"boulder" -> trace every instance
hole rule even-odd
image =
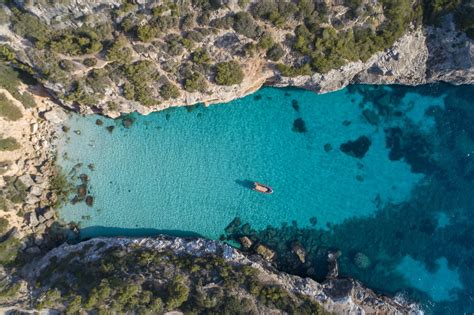
[[[18,181],[19,180],[28,188],[29,188],[34,185],[34,182],[32,178],[29,174],[25,174],[19,177],[18,176]]]
[[[49,220],[53,218],[54,216],[54,210],[50,208],[47,208],[49,209],[45,211],[43,215],[46,220]]]
[[[297,256],[300,261],[300,262],[304,264],[306,260],[306,252],[303,246],[298,242],[293,242],[291,248],[292,248],[292,252]]]
[[[43,234],[46,230],[47,228],[46,224],[42,223],[41,223],[35,227],[35,233],[39,234]]]
[[[36,185],[32,185],[30,189],[30,193],[35,196],[40,196],[42,193],[42,188]]]
[[[253,244],[252,240],[246,236],[244,236],[239,239],[241,244],[243,248],[247,250],[251,248]]]
[[[33,205],[41,201],[40,200],[38,197],[31,194],[30,194],[28,195],[27,195],[26,199],[26,203],[29,205]]]
[[[33,227],[38,225],[39,223],[38,219],[37,218],[36,213],[32,212],[30,214],[29,212],[28,221],[30,226],[34,226]]]
[[[39,127],[38,123],[34,123],[30,125],[30,129],[32,134],[35,134],[38,130],[38,125]]]
[[[265,260],[270,261],[274,258],[275,254],[275,251],[272,250],[265,246],[261,244],[259,244],[255,249],[256,253],[263,257]]]
[[[60,108],[58,107],[57,107],[49,111],[44,114],[44,118],[54,124],[60,124],[67,120],[68,118],[68,116],[66,112]]]

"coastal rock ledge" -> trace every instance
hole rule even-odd
[[[61,268],[60,261],[68,260],[66,269],[79,263],[85,266],[92,266],[94,262],[111,255],[111,249],[121,252],[120,257],[133,257],[138,252],[146,250],[155,255],[166,253],[168,259],[174,259],[174,265],[179,260],[195,261],[207,257],[213,257],[234,268],[250,268],[257,271],[257,279],[265,279],[263,283],[270,283],[283,289],[292,296],[303,297],[323,307],[322,312],[331,312],[339,314],[421,314],[416,304],[409,305],[401,300],[378,295],[355,280],[347,278],[329,278],[321,284],[309,278],[304,278],[280,272],[257,255],[248,256],[236,249],[224,243],[205,239],[189,239],[160,236],[156,238],[96,238],[73,245],[64,244],[52,250],[40,259],[24,267],[23,274],[29,283],[38,283],[38,279],[45,278],[52,278],[50,269],[54,268],[55,275]],[[149,271],[133,275],[132,278],[143,278],[150,277]],[[226,284],[219,281],[205,285],[205,287],[218,287]],[[30,293],[34,296],[39,295],[42,288],[35,287]],[[257,308],[258,313],[270,311],[270,309]],[[156,281],[160,277],[156,275],[152,278]],[[214,270],[203,268],[209,273]],[[146,259],[151,260],[149,254]],[[274,313],[287,313],[283,311]]]

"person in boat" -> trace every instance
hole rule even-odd
[[[255,191],[266,194],[270,194],[274,192],[273,191],[272,188],[266,185],[256,182],[254,182],[254,187],[252,189]]]

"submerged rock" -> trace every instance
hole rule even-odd
[[[88,195],[85,200],[86,205],[89,207],[93,207],[94,200],[92,196]]]
[[[235,217],[229,224],[225,229],[225,233],[229,235],[234,234],[234,233],[238,232],[239,228],[241,224],[241,221],[239,217]]]
[[[103,125],[103,121],[99,119],[97,119],[95,123],[96,125],[101,126]]]
[[[358,252],[354,257],[354,263],[358,268],[363,269],[367,269],[371,264],[369,257],[364,254],[360,252]]]
[[[114,131],[115,126],[111,125],[113,126],[107,126],[106,129],[109,133],[112,133],[113,129]]]
[[[300,108],[297,100],[293,99],[292,101],[292,105],[293,109],[297,112],[299,112],[299,110]]]
[[[302,133],[303,133],[307,131],[304,120],[302,118],[298,118],[294,121],[292,130],[295,132]]]
[[[326,143],[324,146],[324,148],[325,152],[329,152],[332,151],[333,148],[331,144],[330,143]]]
[[[122,123],[123,127],[127,128],[128,129],[133,125],[134,121],[132,118],[128,117],[127,118],[123,118]]]
[[[76,187],[78,188],[76,189],[78,197],[80,198],[84,198],[86,196],[87,192],[87,186],[84,184],[82,184]]]
[[[377,115],[375,111],[369,109],[365,109],[362,113],[365,118],[369,123],[369,124],[374,125],[378,125],[379,121],[380,120],[378,115]]]
[[[360,137],[354,141],[349,141],[340,145],[340,150],[348,155],[352,156],[359,159],[363,158],[368,151],[371,145],[371,143],[370,139],[366,136],[362,136]]]

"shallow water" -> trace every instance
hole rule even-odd
[[[81,202],[67,205],[60,210],[63,220],[80,222],[82,238],[104,235],[148,235],[160,232],[178,235],[200,235],[217,239],[236,215],[254,229],[253,235],[271,244],[287,244],[294,237],[307,248],[309,262],[316,266],[329,248],[341,249],[341,273],[355,276],[381,292],[403,293],[424,303],[429,312],[452,313],[472,312],[472,269],[474,258],[472,250],[473,226],[469,219],[473,211],[474,165],[469,154],[474,154],[474,115],[471,111],[474,88],[437,85],[416,88],[356,86],[320,96],[304,90],[265,88],[250,96],[224,105],[177,108],[145,116],[134,114],[126,117],[134,121],[131,127],[125,128],[122,120],[111,120],[96,116],[73,116],[68,124],[70,128],[60,149],[59,162],[75,181],[80,173],[88,174],[87,191],[93,198],[92,208]],[[248,188],[252,180],[270,185],[275,190],[273,195],[262,195]],[[361,252],[370,260],[368,267],[354,264],[354,255]],[[308,266],[296,266],[294,272],[308,275]],[[106,131],[106,126],[116,126],[112,132]],[[98,118],[104,123],[100,126],[95,123]],[[286,250],[283,245],[275,249]]]

